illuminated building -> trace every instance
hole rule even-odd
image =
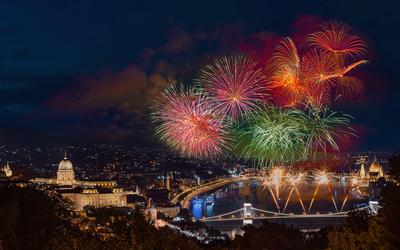
[[[157,220],[157,210],[154,208],[148,208],[144,210],[144,214],[146,218],[154,222],[155,221]]]
[[[62,186],[66,186],[79,187],[77,186],[86,187],[100,187],[111,188],[117,185],[115,181],[80,181],[75,179],[75,175],[72,162],[67,158],[66,153],[63,158],[60,162],[58,166],[57,174],[56,178],[36,178],[30,181],[37,184],[45,184]]]
[[[80,211],[84,209],[85,206],[101,207],[112,206],[119,207],[123,206],[127,206],[127,194],[135,194],[132,192],[127,192],[122,189],[124,188],[78,188],[72,189],[66,189],[56,190],[64,197],[73,202],[74,210]]]
[[[369,173],[369,177],[373,179],[378,179],[379,177],[383,177],[384,175],[382,167],[377,161],[376,157],[370,166]]]
[[[71,185],[75,184],[75,176],[72,163],[71,162],[67,157],[65,153],[64,159],[59,163],[59,165],[57,173],[57,183],[61,185]]]
[[[118,207],[123,206],[128,206],[127,200],[127,196],[133,194],[138,194],[138,188],[135,192],[129,191],[125,191],[121,188],[117,187],[116,181],[80,181],[75,179],[75,175],[71,161],[65,155],[63,160],[60,161],[57,172],[56,178],[36,178],[30,181],[36,184],[49,185],[54,186],[56,191],[69,200],[73,202],[74,210],[79,211],[83,210],[85,206],[103,207],[108,206],[114,206]]]
[[[171,178],[169,173],[167,173],[166,182],[165,188],[169,191],[171,188]]]
[[[362,156],[358,158],[357,163],[358,164],[360,165],[359,175],[361,179],[364,179],[368,177],[365,170],[365,166],[366,158],[365,156]]]
[[[366,179],[365,167],[365,163],[363,163],[365,162],[361,163],[360,172],[360,178],[364,179],[365,177]]]
[[[178,206],[164,206],[166,207],[161,206],[157,206],[156,209],[156,210],[158,213],[162,213],[166,216],[172,218],[178,215],[180,211],[180,207]]]
[[[13,174],[11,169],[8,163],[6,165],[2,167],[1,171],[3,171],[6,177],[10,178],[12,175]]]
[[[381,177],[384,177],[384,174],[382,166],[379,164],[376,158],[375,156],[375,158],[371,164],[367,173],[365,167],[366,160],[366,156],[360,156],[357,161],[357,165],[358,163],[360,166],[359,175],[361,179],[370,179],[375,180]]]
[[[173,218],[174,217],[180,212],[180,206],[175,205],[171,203],[169,198],[168,197],[169,192],[165,189],[150,189],[146,190],[146,197],[148,198],[149,202],[148,207],[154,207],[158,213],[163,213],[165,216]]]

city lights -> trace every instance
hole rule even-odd
[[[356,1],[242,1],[68,1],[1,1],[0,8],[0,86],[2,95],[0,137],[0,249],[108,249],[112,250],[143,249],[171,250],[176,249],[397,249],[400,245],[399,225],[400,193],[399,109],[400,76],[397,72],[400,2]]]

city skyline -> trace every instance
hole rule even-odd
[[[397,249],[400,244],[400,135],[398,125],[400,121],[400,75],[398,71],[400,32],[399,1],[336,0],[320,1],[238,0],[170,1],[108,0],[62,1],[1,0],[0,8],[0,250],[48,249],[117,250],[164,250],[191,249],[195,250],[324,249]]]

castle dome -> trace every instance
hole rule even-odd
[[[65,153],[64,159],[60,161],[58,168],[58,170],[73,170],[73,166],[71,162],[67,157]]]
[[[370,174],[371,172],[374,173],[380,173],[382,170],[382,168],[380,164],[375,160],[374,160],[371,165],[369,170]]]

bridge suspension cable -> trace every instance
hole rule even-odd
[[[218,218],[232,214],[239,212],[244,210],[244,208],[242,208],[226,213],[214,216],[205,218],[202,220],[211,220],[217,218]]]

